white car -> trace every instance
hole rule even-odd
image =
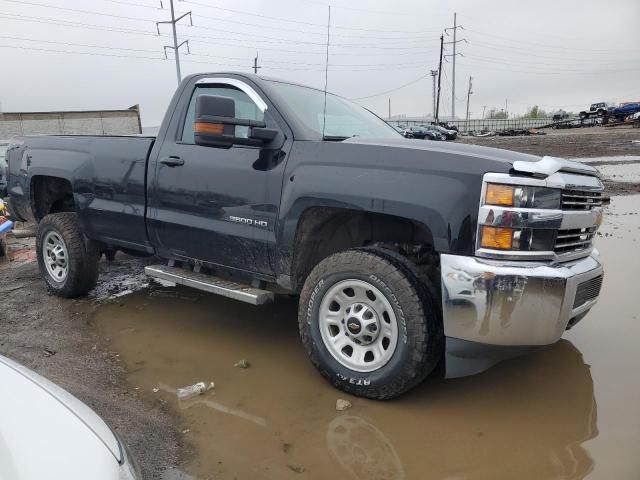
[[[44,479],[87,480],[139,480],[141,476],[135,464],[122,443],[101,418],[86,405],[64,390],[28,369],[0,355],[0,480],[39,480]]]

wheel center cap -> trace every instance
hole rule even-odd
[[[357,318],[351,317],[347,319],[347,323],[346,323],[348,331],[353,335],[357,335],[361,332],[362,328],[362,326],[361,322]]]

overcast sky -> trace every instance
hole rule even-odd
[[[464,118],[469,76],[473,76],[472,117],[480,117],[484,108],[504,108],[507,99],[509,112],[521,113],[535,103],[548,110],[563,109],[578,111],[597,101],[640,101],[640,0],[538,0],[531,2],[508,0],[332,0],[331,39],[328,82],[329,90],[349,98],[369,97],[357,101],[385,117],[390,97],[392,114],[426,115],[432,112],[432,85],[428,70],[437,68],[440,32],[453,25],[454,11],[462,27],[457,36],[468,41],[459,43],[456,70],[456,115]],[[143,126],[158,126],[177,83],[172,53],[163,61],[163,45],[171,45],[170,26],[160,25],[162,36],[157,37],[155,22],[169,19],[168,0],[163,0],[165,10],[159,10],[160,0],[0,0],[0,102],[4,112],[125,108],[140,103]],[[176,13],[193,12],[193,28],[185,18],[178,28],[179,41],[189,40],[192,55],[182,56],[183,74],[205,71],[249,71],[258,50],[261,74],[323,87],[328,2],[321,0],[175,0]],[[441,112],[451,114],[452,57],[443,66]],[[450,44],[444,53],[453,53]]]

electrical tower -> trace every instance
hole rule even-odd
[[[191,27],[193,25],[192,18],[192,12],[190,11],[183,14],[177,18],[175,17],[175,13],[173,0],[170,1],[171,20],[155,22],[159,36],[160,34],[159,24],[171,24],[173,36],[173,46],[164,46],[164,50],[165,58],[167,58],[167,49],[171,49],[174,50],[174,54],[178,84],[181,82],[181,72],[179,54],[179,48],[186,44],[187,49],[187,53],[190,53],[188,39],[178,44],[176,26],[178,22],[187,16],[189,17]]]
[[[433,100],[433,105],[432,110],[434,118],[435,118],[436,106],[436,78],[438,74],[438,70],[437,69],[435,70],[430,70],[430,75],[432,76],[433,92],[432,96]]]
[[[254,61],[253,66],[254,74],[257,74],[259,69],[263,68],[260,66],[258,66],[258,52],[256,52],[256,56],[254,57]]]
[[[453,53],[451,54],[445,55],[445,57],[452,57],[452,82],[451,91],[452,95],[451,118],[455,117],[455,86],[456,64],[456,56],[463,56],[462,54],[456,52],[457,43],[463,42],[468,43],[467,39],[457,39],[457,29],[464,29],[463,26],[457,24],[457,15],[458,14],[454,13],[454,22],[453,27],[445,28],[445,33],[449,36],[449,30],[453,30],[453,40],[450,42],[445,42],[445,44],[449,44],[453,46]]]

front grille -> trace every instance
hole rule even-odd
[[[596,298],[599,296],[603,280],[603,276],[601,274],[600,276],[593,278],[578,285],[574,302],[573,307],[575,309]]]
[[[590,210],[596,207],[600,207],[603,203],[602,192],[598,191],[567,190],[562,190],[562,210]]]
[[[561,255],[575,252],[591,248],[593,240],[597,227],[575,229],[559,230],[556,239],[554,250],[556,254]]]

